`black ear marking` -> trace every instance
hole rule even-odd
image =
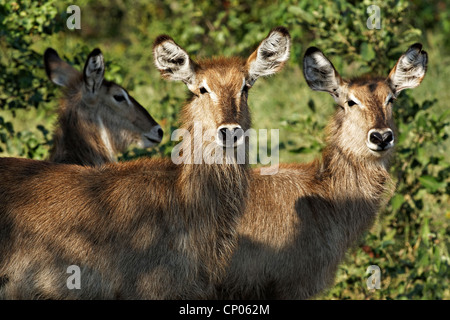
[[[192,84],[195,78],[196,72],[196,64],[190,58],[186,51],[182,48],[168,35],[161,35],[156,38],[153,47],[154,62],[163,77],[164,78],[176,81],[181,81],[188,85],[188,86]]]
[[[339,98],[340,88],[343,83],[343,81],[331,62],[323,53],[323,52],[316,47],[311,47],[306,50],[303,61],[303,73],[307,83],[312,90],[328,92],[335,100]]]
[[[84,68],[83,73],[84,84],[87,90],[94,94],[101,87],[104,77],[105,68],[103,55],[100,49],[96,48],[88,55]]]
[[[170,41],[175,42],[169,35],[163,34],[164,35],[159,35],[155,40],[153,45],[153,49],[154,48],[162,43],[166,41]]]
[[[45,70],[47,75],[49,79],[51,79],[51,75],[52,69],[51,65],[50,65],[52,61],[57,61],[61,60],[57,52],[57,51],[52,48],[47,48],[44,53],[44,60]]]
[[[312,46],[313,47],[309,47],[306,51],[304,56],[307,57],[305,56],[309,56],[316,52],[318,52],[322,53],[321,50],[316,47]]]
[[[251,85],[260,77],[274,74],[281,70],[290,57],[290,51],[291,39],[288,30],[285,28],[280,26],[272,29],[266,38],[262,41],[258,47],[250,56],[247,61],[248,74],[246,78],[247,82]]]
[[[399,58],[396,64],[389,74],[387,82],[393,91],[396,97],[404,89],[417,87],[422,81],[427,71],[428,55],[426,51],[422,50],[422,44],[416,43],[409,47],[407,51]]]
[[[47,48],[44,53],[43,59],[46,73],[49,79],[54,83],[60,86],[67,87],[72,80],[81,73],[77,70],[68,63],[60,58],[57,52],[52,48]]]

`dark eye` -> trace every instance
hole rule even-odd
[[[122,95],[114,95],[113,97],[117,102],[121,102],[125,100],[125,97]]]
[[[199,90],[201,94],[204,94],[209,92],[203,87],[202,86]]]
[[[250,87],[250,86],[246,84],[245,86],[244,84],[244,88],[241,90],[246,93],[249,91]]]
[[[357,102],[352,101],[354,100],[350,100],[347,102],[349,107],[351,107],[357,104],[355,103]]]
[[[395,100],[394,97],[392,97],[388,100],[388,104],[393,104]]]

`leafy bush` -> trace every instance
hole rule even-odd
[[[42,54],[30,49],[36,37],[45,39],[60,29],[56,21],[57,11],[54,7],[52,2],[23,1],[19,2],[0,0],[0,37],[1,41],[0,50],[1,54],[0,61],[0,108],[9,111],[13,119],[16,115],[17,110],[24,109],[36,108],[51,100],[54,96],[53,90],[48,89],[48,84],[43,79],[42,71],[43,63]],[[17,132],[14,128],[14,123],[0,118],[0,152],[5,150],[10,154],[42,159],[46,152],[42,145],[47,143],[46,137],[48,132],[43,128],[38,129],[44,134],[40,137],[28,130]]]
[[[49,148],[52,143],[48,127],[38,123],[34,129],[28,126],[22,130],[16,130],[14,122],[20,112],[21,116],[28,112],[34,113],[30,109],[37,108],[38,118],[50,118],[49,114],[53,114],[56,106],[57,88],[47,78],[44,71],[43,58],[44,47],[37,51],[32,47],[37,40],[45,44],[50,38],[63,30],[67,16],[66,10],[56,6],[56,1],[20,1],[20,2],[0,0],[0,53],[0,108],[9,119],[0,118],[0,152],[5,152],[12,155],[38,159],[46,158]],[[72,50],[72,57],[67,57],[63,51],[61,56],[81,71],[89,53],[93,48],[89,49],[86,45],[77,44]],[[121,82],[120,67],[107,59],[106,64],[110,80]]]

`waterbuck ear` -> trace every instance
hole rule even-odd
[[[63,87],[67,86],[72,78],[81,74],[74,68],[66,62],[62,60],[54,49],[48,47],[44,54],[44,62],[46,73],[49,79],[54,83],[58,85]]]
[[[259,77],[271,75],[281,70],[285,63],[289,59],[290,51],[290,44],[291,42],[289,33],[287,29],[283,27],[277,27],[272,29],[266,38],[262,41],[258,47],[250,56],[247,60],[247,65],[248,75],[247,84],[251,86]]]
[[[344,82],[341,77],[332,64],[318,48],[314,47],[310,47],[306,51],[303,62],[303,74],[311,90],[329,92],[337,102],[339,100],[339,96]]]
[[[417,87],[422,81],[425,75],[427,68],[428,56],[426,52],[422,50],[422,45],[419,43],[415,43],[401,56],[396,64],[389,74],[387,81],[396,96],[404,89]]]
[[[185,50],[175,43],[175,41],[170,37],[166,35],[159,35],[155,41],[153,46],[154,60],[156,66],[163,77],[171,80],[182,81],[189,86],[193,84],[195,79],[195,64],[189,57]]]
[[[104,59],[102,53],[100,49],[96,48],[89,55],[85,64],[83,72],[84,83],[87,90],[91,93],[95,94],[100,88],[104,78],[105,67],[104,64]]]

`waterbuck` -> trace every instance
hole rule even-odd
[[[389,174],[389,162],[393,152],[395,133],[392,110],[395,99],[402,90],[417,87],[425,76],[428,56],[420,44],[414,44],[399,59],[387,78],[365,77],[349,80],[342,79],[332,64],[319,49],[312,47],[307,50],[304,59],[304,76],[311,89],[330,93],[338,105],[337,109],[327,128],[327,144],[320,159],[306,164],[293,164],[281,166],[277,175],[269,176],[259,175],[257,169],[249,178],[250,187],[247,208],[238,225],[239,242],[226,277],[218,288],[218,297],[232,299],[240,298],[249,299],[307,299],[315,296],[333,284],[338,265],[343,261],[346,252],[373,224],[380,208],[388,201],[395,188]]]
[[[110,163],[97,168],[12,158],[0,158],[0,298],[13,299],[34,299],[39,298],[62,299],[191,299],[206,298],[213,293],[214,285],[223,275],[236,242],[236,223],[245,206],[248,187],[248,165],[237,163],[235,152],[224,152],[243,143],[242,139],[234,139],[233,131],[249,129],[251,121],[247,103],[248,91],[258,77],[274,74],[280,70],[289,56],[290,38],[286,29],[279,27],[272,30],[248,59],[241,59],[236,57],[207,59],[196,62],[169,36],[159,36],[155,41],[153,51],[156,65],[163,77],[184,82],[193,94],[181,111],[182,127],[192,133],[182,139],[183,151],[194,156],[205,148],[206,142],[200,145],[195,143],[194,123],[201,122],[203,130],[214,130],[218,138],[207,145],[216,143],[221,146],[223,161],[211,164],[175,164],[169,159],[144,159],[123,163]],[[67,274],[79,267],[79,290],[71,281],[77,274]]]
[[[53,138],[54,143],[50,153],[49,160],[54,162],[94,166],[116,161],[116,154],[126,151],[130,145],[135,144],[142,148],[148,148],[161,142],[163,132],[160,126],[144,108],[118,84],[104,79],[105,68],[103,56],[99,49],[95,49],[89,54],[82,73],[77,70],[60,58],[54,49],[48,48],[44,54],[44,60],[46,72],[50,80],[57,85],[64,87],[64,95],[60,102],[57,124]]]

